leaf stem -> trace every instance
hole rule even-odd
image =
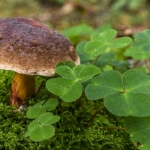
[[[100,56],[99,54],[96,59],[92,62],[92,65],[94,65],[99,58]]]
[[[58,107],[62,115],[63,111],[60,104],[58,104]]]
[[[89,120],[88,123],[89,124],[91,124],[96,116],[101,110],[105,108],[104,104],[103,106],[100,107]]]
[[[45,80],[42,80],[40,84],[37,89],[36,88],[35,94],[37,94],[41,88]]]
[[[90,100],[86,98],[86,101],[89,105],[92,110],[93,114],[95,114],[95,111],[93,106]]]
[[[81,96],[77,101],[78,106],[81,107],[82,107],[82,101]]]

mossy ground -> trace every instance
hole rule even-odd
[[[9,104],[9,93],[13,76],[13,72],[7,71],[0,71],[1,80],[0,81],[0,123],[1,121],[0,128],[0,149],[11,150],[15,150],[20,149],[24,150],[28,149],[33,150],[47,149],[54,150],[86,150],[84,149],[93,150],[127,150],[125,149],[136,150],[131,142],[128,134],[124,130],[120,130],[123,126],[123,118],[118,117],[114,116],[108,112],[105,108],[100,111],[96,116],[93,121],[89,123],[90,118],[93,116],[93,111],[92,107],[97,110],[103,105],[103,101],[98,101],[89,103],[84,96],[79,100],[75,102],[71,103],[65,103],[60,100],[59,107],[52,113],[60,115],[61,119],[58,123],[55,124],[56,132],[55,136],[50,139],[37,143],[32,141],[24,136],[24,135],[31,120],[27,119],[25,115],[26,110],[17,113],[13,113],[13,108]],[[33,105],[40,100],[44,100],[48,99],[51,95],[46,89],[44,83],[40,90],[35,97],[29,100],[29,106]],[[43,79],[37,76],[37,83],[39,84]],[[112,129],[115,127],[119,127],[119,129]]]

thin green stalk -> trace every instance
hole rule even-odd
[[[99,58],[100,56],[99,54],[96,59],[92,62],[92,65],[94,65]]]

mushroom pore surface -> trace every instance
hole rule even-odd
[[[20,18],[2,18],[4,19],[0,19],[0,69],[11,70],[22,74],[35,75],[52,76],[55,72],[55,67],[58,62],[68,61],[72,61],[76,63],[77,64],[79,64],[79,58],[75,51],[73,46],[69,40],[59,33],[53,30],[47,26],[40,23],[36,21],[30,19]]]

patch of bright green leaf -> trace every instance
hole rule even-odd
[[[28,127],[28,131],[27,131],[25,136],[29,136],[31,140],[35,141],[36,142],[41,141],[45,139],[50,138],[53,136],[54,136],[55,130],[55,128],[50,124],[53,124],[59,121],[60,119],[60,117],[56,115],[54,115],[50,112],[46,112],[46,113],[41,114],[39,117],[31,122]]]
[[[107,95],[116,93],[123,92],[122,85],[123,87],[122,82],[121,76],[117,71],[113,71],[114,70],[110,71],[106,71],[102,73],[99,75],[98,75],[91,80],[92,84],[90,84],[86,87],[85,91],[86,95],[89,99],[94,100],[100,99],[106,97]]]
[[[112,25],[110,23],[106,23],[108,24],[101,25],[94,30],[92,34],[94,34],[102,32],[109,29],[112,29]]]
[[[62,99],[67,102],[71,102],[76,100],[81,96],[82,92],[82,87],[80,83],[75,81],[64,78],[58,77],[60,78],[54,78],[47,81],[46,86],[49,91],[54,94],[58,96]]]
[[[85,42],[81,42],[77,45],[76,49],[78,54],[80,58],[81,64],[92,64],[96,58],[95,56],[89,54],[84,51],[84,47],[87,42],[83,41]],[[105,65],[110,65],[111,67],[112,62],[113,58],[114,60],[115,54],[114,52],[109,52],[107,53],[101,54],[100,56],[95,63],[95,65],[101,68],[107,66]]]
[[[116,70],[120,72],[123,73],[129,69],[129,67],[130,63],[128,61],[122,60],[115,60],[115,53],[113,52],[109,52],[101,54],[95,63],[95,66],[100,67],[100,69],[105,70],[105,71],[108,70],[112,70],[112,67],[115,71]],[[84,51],[84,47],[87,42],[83,41],[85,42],[81,42],[77,45],[76,49],[78,54],[80,58],[81,64],[91,64],[95,61],[96,57],[92,55],[87,53]]]
[[[105,43],[110,42],[114,37],[115,39],[116,34],[117,36],[117,31],[113,29],[109,29],[109,30],[104,31],[101,33],[97,33],[92,36],[91,35],[91,40],[94,41],[99,41],[104,43],[107,42]]]
[[[127,56],[130,56],[134,58],[135,59],[139,60],[143,60],[149,58],[150,58],[150,53],[149,55],[150,49],[150,30],[148,29],[146,30],[145,30],[139,33],[134,35],[134,40],[131,46],[126,50],[124,54]]]
[[[149,91],[150,85],[150,76],[145,74],[145,73],[138,70],[130,70],[126,72],[125,72],[123,76],[124,85],[125,87],[125,91],[129,93],[137,93],[146,94],[150,94],[150,89]]]
[[[107,66],[105,65],[109,65],[113,66],[111,65],[114,59],[115,55],[115,53],[113,52],[109,52],[107,53],[101,54],[98,60],[96,61],[95,65],[101,68]]]
[[[120,37],[122,38],[113,39],[115,40],[111,41],[110,46],[109,44],[110,49],[117,49],[125,47],[128,45],[132,42],[132,39],[128,37]]]
[[[119,93],[110,95],[106,97],[105,97],[104,101],[106,108],[112,113],[121,116],[149,116],[150,114],[150,108],[149,110],[150,102],[150,97],[144,94],[138,93],[130,93],[126,92],[128,93]]]
[[[81,24],[79,25],[73,26],[62,31],[61,33],[66,37],[69,39],[75,44],[80,40],[81,40],[81,37],[84,37],[82,36],[87,37],[89,38],[89,37],[92,33],[93,32],[93,28],[90,26],[86,24]]]
[[[82,83],[83,82],[87,81],[93,77],[95,75],[100,73],[99,67],[98,69],[96,66],[92,65],[86,65],[88,66],[82,65],[78,65],[80,66],[77,66],[74,68],[73,69],[74,74],[76,78],[75,80],[77,80]]]
[[[32,107],[31,106],[27,112],[26,116],[31,119],[34,119],[38,117],[42,114],[46,112],[46,111],[50,111],[54,110],[57,106],[58,105],[58,101],[56,98],[53,98],[49,99],[49,100],[45,102],[46,101],[41,101],[37,103]]]
[[[117,32],[116,30],[110,29],[108,30],[107,30],[101,33],[98,33],[94,35],[91,37],[91,41],[86,43],[85,47],[83,48],[85,48],[85,52],[91,55],[97,56],[107,51],[107,50],[116,49],[122,48],[127,46],[128,45],[132,42],[132,39],[128,37],[123,37],[116,39],[113,38],[116,36]]]
[[[62,34],[68,38],[71,39],[72,37],[81,36],[89,34],[93,31],[92,27],[89,26],[85,24],[79,24],[81,25],[77,25],[66,29],[62,31]]]
[[[55,132],[55,128],[51,125],[37,125],[37,127],[32,131],[31,131],[30,135],[30,139],[33,141],[38,142],[49,138],[53,137]]]
[[[106,65],[103,69],[103,71],[113,70],[113,67],[109,65]]]
[[[81,64],[90,63],[91,63],[96,59],[95,56],[89,54],[84,51],[84,48],[87,42],[86,41],[82,41],[84,42],[80,42],[76,47],[76,50],[80,58],[80,60]]]
[[[136,148],[140,149],[141,150],[149,150],[150,146],[150,117],[128,117],[124,119],[126,120],[125,121],[124,123],[126,131],[130,134],[130,137],[132,141]]]
[[[125,56],[129,56],[135,59],[136,60],[143,60],[149,58],[150,58],[150,53],[142,51],[141,49],[137,47],[132,47],[132,46],[128,48],[124,53]]]
[[[111,66],[113,66],[114,70],[116,70],[122,73],[123,73],[129,69],[130,63],[128,61],[124,60],[115,60],[111,62]]]
[[[138,70],[142,72],[146,73],[147,71],[145,67],[139,67],[135,69]]]
[[[67,91],[66,89],[65,91],[60,97],[61,99],[67,102],[71,102],[77,100],[82,94],[82,87],[80,83],[78,82],[76,82],[73,84],[68,88],[67,87]]]
[[[134,116],[141,117],[149,116],[150,114],[150,108],[149,110],[150,102],[150,76],[147,75],[143,72],[141,72],[137,70],[129,70],[123,74],[122,78],[121,75],[116,71],[111,70],[113,71],[106,71],[95,77],[91,80],[92,83],[86,86],[85,92],[88,98],[92,100],[95,100],[104,98],[104,102],[107,109],[112,113],[119,116]]]
[[[72,68],[69,67],[64,65],[65,66],[60,66],[56,67],[56,73],[66,79],[74,80],[75,78],[74,73],[72,69]]]
[[[59,62],[56,66],[56,67],[59,66],[64,66],[62,65],[67,66],[71,68],[74,68],[76,65],[71,61],[66,61],[64,62]]]
[[[137,47],[143,51],[146,52],[150,52],[150,31],[148,28],[147,30],[143,30],[145,31],[139,32],[139,33],[134,35],[135,41],[133,44],[133,47]]]
[[[68,67],[69,66],[57,66],[56,69],[56,73],[62,77],[60,77],[51,79],[47,81],[46,86],[49,91],[54,94],[58,96],[63,100],[67,102],[71,102],[76,100],[81,96],[82,92],[82,87],[81,83],[82,83],[89,80],[90,79],[95,75],[100,73],[100,69],[95,66],[91,65],[87,65],[87,66],[82,64],[82,65],[75,66],[73,69]]]
[[[60,96],[74,83],[72,82],[74,81],[70,80],[64,78],[58,77],[60,78],[54,78],[47,81],[46,86],[49,91],[58,96]]]

